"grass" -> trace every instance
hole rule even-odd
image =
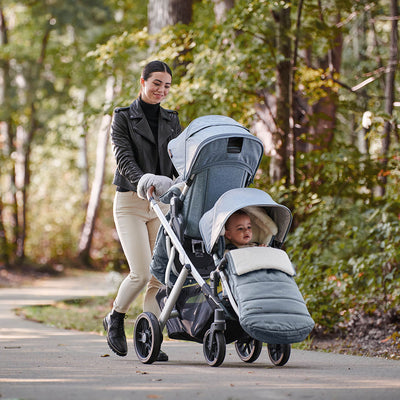
[[[111,310],[113,301],[115,297],[113,294],[112,296],[92,297],[59,301],[54,303],[45,305],[27,306],[22,307],[15,310],[18,315],[30,320],[39,322],[61,329],[69,329],[87,332],[92,332],[104,335],[105,334],[102,322],[104,317]],[[140,295],[133,303],[128,313],[128,317],[125,321],[126,336],[133,336],[133,329],[135,318],[142,312],[143,295]]]

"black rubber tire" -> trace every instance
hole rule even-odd
[[[272,363],[276,366],[281,366],[285,365],[288,361],[290,357],[291,349],[291,345],[289,344],[268,344],[268,351],[269,357]]]
[[[261,354],[263,343],[255,339],[248,337],[249,338],[237,340],[235,343],[235,349],[241,360],[247,363],[251,363],[257,360]]]
[[[203,350],[204,356],[208,364],[213,367],[217,367],[221,365],[225,358],[226,352],[226,342],[225,337],[223,333],[218,331],[214,333],[213,339],[211,344],[211,330],[208,330],[205,334],[203,341]]]
[[[157,360],[163,338],[157,317],[153,314],[149,312],[144,312],[137,317],[135,325],[133,338],[135,350],[139,360],[145,364],[150,364]]]

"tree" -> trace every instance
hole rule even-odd
[[[226,19],[226,15],[228,11],[232,9],[234,6],[235,1],[233,0],[213,0],[214,4],[214,12],[217,24],[222,22]]]
[[[192,0],[149,0],[148,5],[148,30],[151,35],[160,32],[162,28],[180,23],[187,24],[191,22],[192,18]]]
[[[0,67],[1,77],[0,81],[3,82],[2,89],[0,92],[1,120],[0,127],[0,136],[6,138],[0,142],[0,158],[1,172],[9,168],[9,157],[14,151],[11,128],[12,126],[10,104],[6,99],[11,98],[11,93],[10,64],[8,59],[2,57]],[[0,260],[4,262],[7,267],[10,263],[10,255],[12,248],[7,237],[6,224],[4,220],[4,215],[3,190],[1,190],[0,205],[0,237],[1,241]],[[7,22],[5,17],[3,8],[0,7],[0,44],[3,47],[8,45],[8,31]],[[16,205],[16,197],[10,193],[9,203]],[[14,210],[13,214],[14,220],[14,226],[18,226],[16,218],[17,214]],[[10,171],[11,182],[10,183],[14,181],[13,177],[15,173]],[[14,236],[17,236],[15,229]]]
[[[277,44],[278,62],[276,68],[276,114],[275,118],[276,124],[276,129],[272,134],[275,153],[271,160],[270,169],[270,176],[272,181],[275,182],[288,177],[288,149],[290,130],[290,118],[292,106],[291,98],[292,84],[292,41],[289,35],[291,28],[291,8],[289,3],[285,3],[279,9],[273,10],[273,14],[277,28],[277,36],[276,40]]]
[[[99,131],[96,155],[96,161],[95,174],[92,185],[89,202],[87,208],[86,217],[80,238],[78,247],[79,257],[87,266],[91,263],[90,253],[95,225],[96,220],[100,204],[105,172],[107,148],[108,144],[108,138],[112,119],[109,113],[110,107],[111,104],[115,95],[115,84],[114,79],[111,75],[108,79],[106,88],[105,99],[104,116],[102,117]]]
[[[393,107],[395,95],[395,77],[398,64],[398,21],[399,17],[398,0],[390,0],[390,7],[391,32],[390,37],[390,51],[387,70],[386,68],[385,93],[385,105],[384,109],[386,116],[383,129],[382,148],[381,152],[382,154],[382,171],[381,178],[380,195],[383,196],[385,192],[385,186],[387,182],[387,176],[386,174],[388,162],[388,156],[390,147],[391,135],[393,131],[393,124],[392,120],[393,112]]]
[[[0,7],[2,40],[1,56],[2,88],[2,103],[7,98],[7,106],[3,108],[1,116],[2,126],[0,133],[6,144],[2,150],[5,162],[1,170],[1,179],[2,191],[6,200],[2,211],[2,223],[5,233],[4,237],[13,259],[8,261],[20,263],[25,259],[25,247],[29,226],[29,191],[31,180],[31,154],[36,143],[40,143],[44,138],[48,121],[58,113],[64,112],[63,106],[68,100],[68,90],[71,84],[74,69],[79,70],[78,64],[81,63],[81,57],[76,57],[79,47],[74,39],[77,33],[85,31],[89,25],[87,16],[92,15],[90,24],[106,20],[106,7],[97,1],[81,3],[77,1],[69,2],[54,1],[51,5],[40,2],[34,2],[24,5],[10,2],[6,8]],[[13,21],[12,27],[7,26],[8,19]],[[11,218],[5,217],[10,209]],[[62,57],[59,56],[62,48]]]

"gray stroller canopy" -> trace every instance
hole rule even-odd
[[[219,197],[213,208],[212,208],[201,217],[199,224],[200,232],[204,242],[207,252],[211,253],[212,249],[219,239],[219,236],[224,234],[224,227],[227,220],[231,214],[240,209],[245,208],[245,211],[255,208],[259,208],[264,209],[267,214],[275,223],[278,229],[275,238],[279,243],[283,243],[292,222],[292,214],[288,208],[275,202],[270,195],[258,189],[252,188],[239,188],[229,190]]]
[[[235,164],[241,163],[247,169],[250,176],[254,177],[263,153],[263,146],[262,141],[250,133],[249,130],[231,118],[220,115],[209,115],[200,117],[192,121],[186,129],[176,138],[170,141],[168,145],[168,151],[172,162],[183,181],[187,181],[193,173],[195,174],[207,167],[218,167],[218,165],[227,165],[228,160],[226,153],[235,153],[240,158],[235,158]],[[222,143],[228,142],[228,138],[236,138],[243,141],[243,145],[238,151],[221,148]]]

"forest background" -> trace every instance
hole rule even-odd
[[[297,269],[297,282],[316,323],[316,332],[336,332],[357,322],[362,316],[371,318],[373,328],[383,322],[386,340],[398,341],[400,290],[400,170],[399,137],[400,78],[398,73],[398,0],[357,1],[351,0],[296,0],[292,2],[265,0],[153,0],[137,2],[130,0],[32,0],[20,1],[0,0],[0,273],[5,274],[28,265],[39,270],[63,270],[78,266],[126,272],[127,268],[115,231],[112,215],[114,162],[108,137],[113,108],[128,104],[138,95],[140,70],[148,60],[161,59],[173,66],[173,85],[165,107],[178,110],[183,129],[196,117],[211,114],[223,114],[236,119],[263,140],[265,153],[253,186],[269,192],[274,199],[292,210],[295,219],[285,247]]]

